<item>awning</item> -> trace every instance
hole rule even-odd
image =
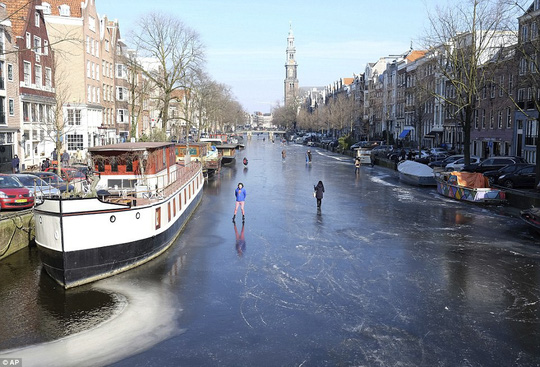
[[[411,131],[411,129],[405,129],[400,133],[399,138],[400,139],[402,139],[406,137]]]

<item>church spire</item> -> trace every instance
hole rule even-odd
[[[285,106],[289,105],[295,102],[298,95],[297,63],[295,59],[296,49],[294,45],[294,36],[292,28],[292,22],[290,22],[290,27],[287,39],[287,43],[286,54],[287,57],[285,65],[285,70],[286,74],[284,84],[284,102]]]

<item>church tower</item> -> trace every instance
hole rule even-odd
[[[297,64],[295,59],[295,55],[296,51],[294,44],[294,37],[291,23],[287,41],[286,58],[285,68],[286,76],[284,82],[284,103],[286,107],[290,105],[294,105],[295,101],[298,96]]]

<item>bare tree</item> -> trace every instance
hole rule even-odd
[[[272,110],[272,117],[274,124],[280,126],[286,130],[292,129],[297,124],[298,120],[297,111],[297,106],[292,99],[287,105],[281,107],[278,103]]]
[[[439,75],[438,82],[446,85],[433,91],[436,97],[441,99],[457,120],[463,132],[464,153],[466,165],[470,163],[470,133],[475,111],[477,107],[477,96],[479,91],[491,77],[489,68],[483,68],[482,64],[489,60],[497,50],[514,36],[514,32],[504,31],[508,29],[511,22],[515,19],[516,7],[506,0],[461,0],[452,2],[445,8],[438,8],[434,13],[429,14],[430,32],[426,38],[426,46],[429,51],[426,57],[432,57],[437,63],[436,71]],[[446,91],[450,92],[449,96]]]
[[[178,19],[166,14],[156,13],[150,13],[141,19],[138,26],[138,30],[132,36],[138,55],[149,59],[150,63],[145,67],[140,68],[140,72],[151,81],[154,86],[159,90],[161,127],[164,131],[169,119],[169,105],[175,91],[189,89],[188,76],[193,72],[200,68],[204,60],[204,50],[197,33],[185,25]]]

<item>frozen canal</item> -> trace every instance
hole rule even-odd
[[[238,155],[235,167],[225,167],[219,177],[209,182],[200,206],[174,246],[161,257],[132,271],[64,293],[41,270],[36,250],[23,251],[0,263],[0,302],[3,316],[0,325],[0,357],[21,357],[24,366],[324,366],[540,366],[540,239],[534,236],[520,220],[506,216],[501,212],[439,197],[434,188],[419,188],[401,185],[394,172],[378,167],[363,167],[355,177],[352,159],[313,148],[313,164],[305,165],[305,146],[264,142],[255,138]],[[247,191],[245,226],[231,221],[234,205],[234,190],[238,182],[243,182]],[[317,212],[312,187],[321,179],[326,187],[321,212]],[[249,158],[249,168],[242,167],[241,157]],[[282,163],[281,150],[287,149],[287,160]]]

